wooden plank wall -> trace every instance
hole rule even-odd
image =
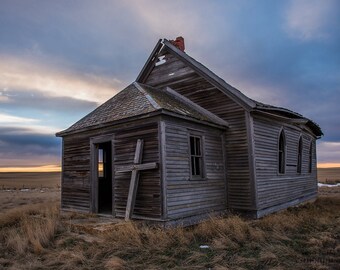
[[[152,123],[147,126],[137,127],[127,130],[122,130],[115,132],[114,165],[129,165],[133,164],[134,157],[137,139],[143,139],[144,141],[142,163],[153,162],[159,162],[158,128],[158,123]],[[161,198],[160,194],[161,190],[160,181],[160,169],[152,169],[154,170],[141,171],[140,174],[138,189],[134,210],[135,215],[153,218],[161,218]],[[114,179],[114,199],[115,211],[117,216],[124,217],[131,175],[131,172],[125,172],[123,173],[115,173]]]
[[[217,115],[229,123],[230,127],[226,133],[226,146],[228,197],[228,204],[230,208],[237,209],[252,209],[255,207],[251,194],[252,191],[250,179],[248,152],[248,144],[246,122],[244,109],[199,75],[176,57],[170,54],[165,55],[166,62],[160,66],[155,66],[146,81],[147,84],[157,87],[169,86],[170,87],[199,105]]]
[[[202,213],[226,209],[226,185],[224,169],[224,162],[222,148],[223,143],[222,140],[223,136],[221,131],[205,127],[196,126],[194,131],[201,130],[204,137],[204,152],[206,178],[203,180],[190,180],[189,137],[190,130],[188,129],[188,125],[183,125],[169,121],[165,123],[165,134],[166,141],[165,148],[166,154],[165,165],[166,189],[167,195],[166,199],[167,203],[167,217],[171,219],[197,215]]]
[[[90,196],[91,192],[90,171],[90,138],[92,137],[110,134],[115,134],[115,149],[113,149],[114,159],[114,164],[132,164],[136,143],[139,138],[144,139],[143,162],[159,162],[158,137],[158,121],[152,123],[136,125],[136,123],[132,123],[123,127],[109,127],[85,132],[74,135],[69,135],[64,137],[64,151],[63,162],[64,168],[63,172],[62,195],[62,208],[86,211],[90,211]],[[157,218],[161,216],[160,179],[160,175],[159,168],[155,170],[145,171],[141,172],[140,177],[138,192],[134,214],[153,218]],[[131,173],[117,173],[115,176],[114,189],[115,209],[117,216],[124,216],[128,189]]]
[[[90,181],[90,149],[89,134],[85,134],[81,135],[74,135],[63,137],[64,145],[63,168],[61,203],[61,207],[64,209],[70,209],[86,211],[90,211],[90,192],[91,188]]]
[[[255,158],[256,174],[258,205],[258,210],[279,205],[300,198],[316,194],[317,190],[315,140],[311,135],[294,126],[285,126],[284,129],[286,141],[286,170],[285,174],[278,174],[278,139],[282,124],[272,121],[254,117],[254,136]],[[303,142],[302,169],[302,174],[297,173],[297,167],[298,145],[300,135],[302,135]],[[313,159],[312,174],[308,173],[309,155],[309,148],[311,140],[313,144]]]

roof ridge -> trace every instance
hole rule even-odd
[[[152,106],[157,110],[161,109],[162,108],[150,94],[137,82],[135,82],[137,81],[133,82],[133,84],[147,99]]]

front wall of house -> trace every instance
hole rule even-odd
[[[62,208],[67,209],[80,210],[88,212],[91,211],[91,181],[90,138],[105,135],[114,135],[115,140],[113,152],[114,158],[114,165],[131,165],[133,161],[137,139],[144,139],[143,159],[142,162],[159,162],[158,127],[158,120],[154,120],[143,123],[143,121],[98,129],[77,134],[63,137],[63,163],[62,186]],[[149,170],[140,173],[139,183],[134,212],[135,215],[143,216],[153,218],[161,218],[160,177],[160,169]],[[114,209],[117,216],[124,216],[131,173],[115,173],[114,178],[113,192],[114,196]]]
[[[156,122],[146,125],[138,126],[128,129],[123,129],[115,132],[114,166],[119,165],[129,165],[133,164],[137,140],[142,138],[144,142],[142,163],[155,162],[159,162],[158,128],[158,123]],[[152,218],[161,218],[161,207],[160,168],[140,172],[138,188],[134,209],[134,214],[140,216]],[[130,182],[131,176],[131,172],[125,172],[123,173],[115,173],[114,180],[114,203],[116,215],[121,217],[125,216],[126,205]]]
[[[224,139],[223,132],[217,129],[203,126],[166,120],[163,128],[165,132],[165,161],[163,165],[166,188],[166,198],[167,218],[173,219],[191,216],[213,211],[226,210],[226,189],[225,160],[223,152]],[[190,165],[189,138],[190,134],[202,136],[203,140],[203,148],[205,168],[205,176],[203,180],[190,180]]]
[[[295,202],[299,202],[304,198],[308,199],[316,195],[317,191],[316,151],[315,150],[315,137],[297,127],[268,120],[258,117],[254,117],[253,126],[254,124],[254,144],[257,192],[258,210],[275,207],[271,210],[275,211],[276,206],[279,210],[281,205],[291,201],[298,200]],[[286,159],[285,174],[278,174],[278,148],[279,134],[283,128],[286,141]],[[302,170],[300,174],[297,171],[298,147],[300,135],[302,138],[303,143],[302,160]],[[313,145],[312,172],[308,173],[309,163],[309,149],[311,141]]]

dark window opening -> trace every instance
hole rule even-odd
[[[308,172],[310,173],[312,172],[313,158],[313,144],[311,141],[309,149],[309,163]]]
[[[284,133],[285,132],[281,131],[279,139],[279,155],[278,166],[278,170],[280,174],[284,174],[285,172],[285,160],[286,156],[285,149],[285,138]]]
[[[297,173],[301,174],[302,170],[302,154],[303,144],[302,137],[300,137],[298,147],[297,165]]]
[[[202,138],[197,136],[190,136],[190,152],[191,172],[191,178],[195,179],[199,178],[203,178],[203,165],[202,146]]]

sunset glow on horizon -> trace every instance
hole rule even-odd
[[[319,163],[321,164],[317,164],[317,168],[340,168],[340,163]]]
[[[21,167],[6,167],[0,168],[0,173],[23,172],[21,173],[29,172],[27,173],[52,172],[61,172],[61,166],[57,165],[43,165],[45,166],[41,166]],[[317,166],[318,170],[320,168],[340,168],[340,163],[318,163]]]
[[[7,167],[1,168],[0,166],[0,173],[19,172],[27,172],[31,173],[42,172],[61,172],[61,167],[58,165],[45,165],[43,166],[25,167]]]

